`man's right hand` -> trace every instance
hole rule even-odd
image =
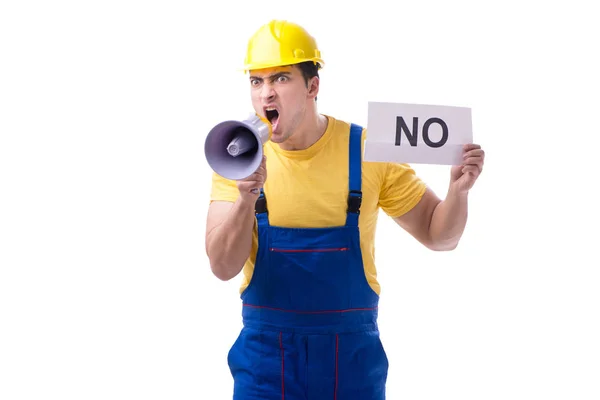
[[[267,177],[266,166],[266,158],[264,155],[262,161],[258,168],[253,174],[246,178],[242,180],[238,180],[237,183],[238,188],[242,202],[250,202],[254,204],[259,196],[261,190],[264,186]]]

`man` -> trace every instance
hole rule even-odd
[[[373,242],[379,207],[422,244],[433,250],[452,250],[457,246],[466,223],[468,194],[482,170],[484,154],[479,145],[465,146],[463,164],[452,168],[447,196],[442,202],[406,164],[362,162],[361,155],[366,129],[319,113],[316,101],[319,90],[319,70],[324,64],[314,39],[300,26],[286,21],[272,21],[259,29],[249,41],[245,68],[248,72],[252,105],[259,116],[269,119],[272,125],[272,138],[264,147],[265,157],[257,172],[244,180],[230,181],[214,174],[206,233],[206,249],[214,276],[227,281],[244,272],[241,288],[243,327],[227,357],[234,382],[234,399],[384,399],[388,362],[377,328],[377,309],[380,287],[376,274]]]

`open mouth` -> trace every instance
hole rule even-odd
[[[279,113],[278,110],[270,108],[265,110],[265,116],[273,126],[273,129],[277,123],[279,117]]]

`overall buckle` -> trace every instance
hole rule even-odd
[[[360,209],[362,202],[362,191],[352,190],[351,190],[348,195],[348,212],[359,214],[360,213]]]
[[[262,193],[257,199],[255,203],[255,213],[258,214],[267,212],[266,198]]]

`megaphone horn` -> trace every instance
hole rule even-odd
[[[205,143],[205,156],[208,163],[214,172],[226,179],[237,180],[245,179],[256,171],[260,165],[263,157],[263,145],[270,139],[272,132],[272,126],[268,120],[262,118],[256,114],[251,114],[249,118],[240,121],[234,120],[223,121],[213,127],[207,135]]]

